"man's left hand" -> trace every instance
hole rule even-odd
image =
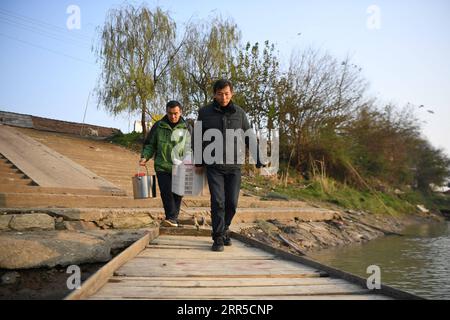
[[[267,165],[262,163],[258,161],[256,164],[256,168],[258,169],[266,167]]]

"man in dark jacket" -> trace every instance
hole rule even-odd
[[[186,122],[182,117],[182,107],[180,103],[176,101],[169,101],[166,106],[166,115],[160,120],[155,123],[152,127],[144,142],[143,151],[142,149],[140,164],[144,166],[149,159],[155,157],[154,166],[157,178],[166,218],[162,223],[165,226],[178,227],[178,218],[182,197],[172,192],[172,164],[173,166],[172,152],[177,145],[178,154],[175,155],[180,159],[184,156],[185,144],[189,142],[187,132],[188,128]]]
[[[206,167],[206,171],[211,197],[212,237],[214,241],[212,251],[224,251],[224,245],[228,246],[232,244],[229,234],[229,228],[237,208],[241,182],[241,167],[245,154],[245,146],[241,143],[245,138],[243,133],[250,139],[255,138],[244,110],[232,102],[233,92],[233,87],[231,82],[227,80],[219,80],[214,83],[213,89],[214,95],[214,102],[200,109],[197,124],[202,126],[202,139],[201,150],[198,150],[200,145],[197,139],[200,139],[194,130],[194,150],[196,167]],[[208,147],[210,143],[204,141],[209,139],[208,129],[211,135],[218,134],[212,142],[222,146],[222,150]],[[252,158],[258,158],[257,147],[251,150]],[[214,149],[214,154],[211,153],[210,159],[205,159],[206,151]],[[263,165],[257,160],[257,168]],[[230,139],[231,134],[238,134]],[[248,145],[249,139],[244,143]],[[218,139],[223,139],[221,143]]]

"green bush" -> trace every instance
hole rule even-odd
[[[143,138],[142,133],[137,132],[133,131],[133,132],[126,134],[124,134],[120,132],[112,137],[110,140],[112,143],[120,145],[137,152],[141,152],[143,143]]]

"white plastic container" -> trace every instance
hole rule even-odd
[[[202,195],[202,192],[206,185],[206,175],[204,169],[201,175],[195,172],[195,167],[191,164],[181,163],[179,164],[174,164],[172,167],[172,192],[178,195],[183,196],[197,196]]]

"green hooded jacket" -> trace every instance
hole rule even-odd
[[[166,115],[164,117],[153,125],[144,142],[143,149],[141,155],[141,157],[147,160],[154,157],[154,167],[156,172],[164,172],[171,173],[173,164],[172,159],[172,152],[177,145],[177,147],[174,153],[177,155],[178,159],[182,160],[190,146],[190,140],[188,136],[188,125],[182,117],[176,126],[172,128]]]

